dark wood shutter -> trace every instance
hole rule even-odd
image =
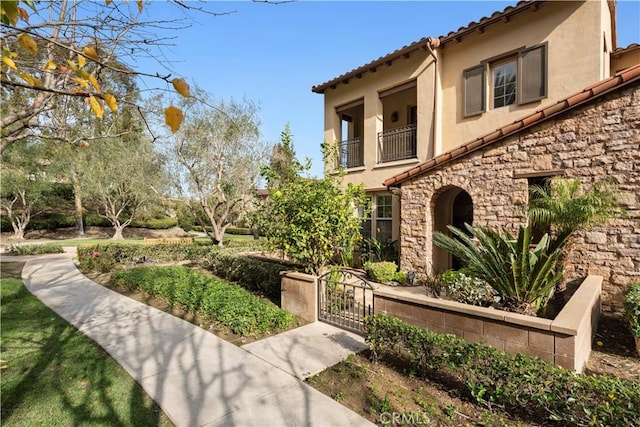
[[[464,88],[464,117],[467,117],[479,114],[485,111],[485,93],[486,83],[485,72],[486,66],[483,64],[463,71]]]
[[[547,97],[547,45],[543,44],[526,49],[520,52],[519,59],[519,65],[518,80],[519,86],[518,90],[519,96],[519,104],[527,103]]]

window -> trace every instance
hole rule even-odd
[[[392,195],[376,195],[375,218],[375,223],[376,229],[375,236],[379,241],[386,242],[392,240]]]
[[[371,216],[372,198],[367,196],[367,203],[363,206],[359,206],[357,210],[357,216],[362,219],[361,224],[361,232],[363,239],[372,239],[372,221]]]
[[[547,43],[540,45],[521,49],[501,55],[485,61],[481,64],[463,71],[464,110],[463,114],[465,118],[485,112],[487,107],[486,94],[485,96],[486,87],[490,87],[491,92],[492,108],[498,108],[516,103],[520,105],[539,100],[547,96]],[[487,83],[487,72],[490,68],[490,79]]]
[[[493,108],[497,108],[516,103],[516,78],[517,62],[515,58],[513,59],[498,65],[492,66],[493,94]]]

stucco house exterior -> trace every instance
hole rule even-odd
[[[399,240],[401,268],[424,276],[451,268],[455,262],[448,254],[433,247],[431,236],[433,231],[467,222],[496,227],[515,227],[524,223],[529,186],[555,174],[582,178],[587,183],[609,175],[617,179],[625,195],[623,202],[630,216],[578,237],[572,254],[568,279],[583,277],[587,272],[604,275],[604,308],[617,306],[626,283],[640,279],[640,111],[639,100],[640,46],[636,44],[620,49],[615,42],[615,1],[597,0],[556,2],[540,1],[521,2],[441,37],[427,37],[311,89],[325,96],[325,140],[339,144],[339,163],[346,171],[346,182],[363,183],[372,201],[372,215],[364,221],[366,237]],[[327,164],[326,170],[329,174],[337,165]]]

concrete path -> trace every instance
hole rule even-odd
[[[290,359],[282,349],[271,356],[256,343],[252,343],[257,356],[185,321],[121,295],[95,283],[80,274],[67,253],[30,258],[23,271],[23,278],[29,290],[62,317],[100,345],[129,373],[160,406],[176,426],[372,426],[370,422],[287,373],[297,374],[300,370],[318,369],[315,363],[297,363],[295,354],[308,356],[298,348],[292,348]],[[339,347],[350,346],[354,343],[338,330],[324,331],[320,342],[333,335]],[[292,339],[299,347],[314,340],[311,328],[305,330],[305,339]],[[279,362],[282,357],[291,365],[286,366]],[[269,360],[286,370],[273,366]],[[4,262],[13,257],[3,257]]]

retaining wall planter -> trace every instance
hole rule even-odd
[[[380,287],[374,291],[375,312],[383,312],[397,317],[411,324],[441,333],[452,333],[471,342],[483,342],[507,353],[522,353],[535,355],[563,367],[582,372],[591,352],[591,343],[595,333],[601,310],[602,276],[589,275],[583,282],[555,319],[551,320],[489,308],[474,306],[447,300],[433,298],[414,292],[421,288],[416,288],[413,292],[396,288]]]
[[[318,320],[318,287],[317,276],[307,274],[298,272],[281,272],[281,308],[289,312],[297,315],[309,322],[314,322]]]

